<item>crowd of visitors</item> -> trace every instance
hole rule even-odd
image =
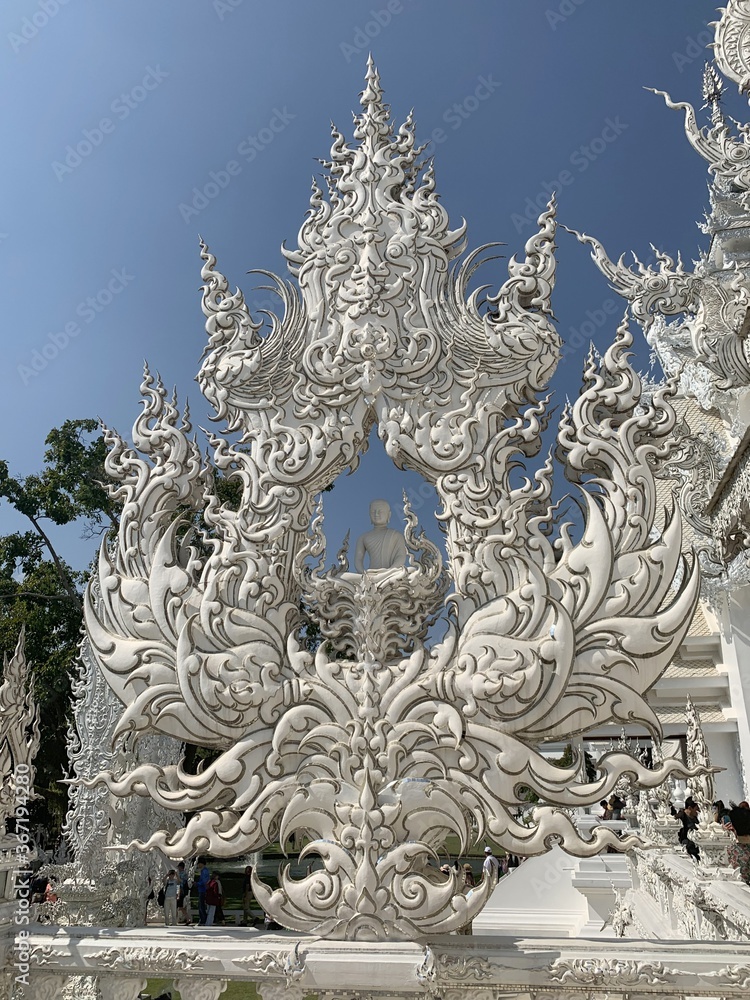
[[[164,912],[164,924],[171,927],[179,922],[189,925],[193,922],[191,910],[191,891],[197,895],[199,926],[210,926],[224,923],[225,893],[217,872],[210,869],[205,860],[201,858],[190,873],[183,862],[166,874],[159,889],[157,900]],[[726,807],[721,800],[713,804],[712,821],[723,826],[733,839],[728,851],[729,864],[739,869],[742,880],[750,884],[750,805],[745,801]],[[680,823],[678,840],[688,854],[696,860],[700,860],[700,848],[689,834],[700,826],[700,808],[692,797],[688,797],[680,810],[671,809]],[[495,881],[519,866],[522,859],[509,852],[498,858],[491,847],[484,848],[482,876]],[[280,929],[266,914],[264,922],[253,914],[254,898],[252,883],[252,865],[244,868],[241,892],[243,926],[254,926],[262,922],[269,930]],[[457,860],[452,864],[441,865],[442,874],[454,872],[461,877],[462,890],[468,895],[476,886],[474,870],[469,862],[461,863]],[[626,803],[614,793],[609,799],[600,801],[601,820],[620,820]],[[458,930],[458,934],[472,934],[471,921]],[[37,895],[50,893],[50,886],[40,887]]]
[[[727,858],[730,865],[740,870],[741,879],[750,885],[750,805],[746,800],[728,807],[719,799],[712,806],[711,821],[721,825],[730,834],[732,841],[727,851]],[[697,861],[700,860],[700,850],[689,834],[698,828],[700,820],[700,807],[692,797],[687,797],[683,809],[677,810],[673,809],[673,813],[682,824],[678,834],[678,839],[687,853]]]

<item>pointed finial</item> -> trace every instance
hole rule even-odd
[[[720,105],[724,90],[724,84],[716,68],[710,63],[706,62],[703,74],[703,90],[704,108],[710,108],[712,125],[724,125],[724,120]]]
[[[360,97],[360,102],[363,110],[361,114],[354,119],[356,123],[354,133],[356,139],[367,143],[371,154],[377,149],[383,147],[388,144],[391,127],[389,117],[389,107],[383,103],[383,93],[380,82],[380,77],[371,55],[368,58],[366,77],[366,85]]]
[[[382,106],[382,101],[383,93],[380,81],[380,76],[374,61],[371,52],[368,56],[366,76],[365,75],[366,86],[361,95],[360,102],[363,108],[367,108],[371,106]]]

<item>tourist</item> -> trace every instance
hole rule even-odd
[[[47,876],[38,874],[32,879],[31,886],[31,903],[40,904],[45,901],[46,894],[48,887],[48,881]]]
[[[677,817],[682,823],[681,829],[678,832],[678,839],[688,854],[697,861],[700,857],[699,849],[689,836],[689,832],[697,828],[699,808],[692,798],[687,798],[683,809],[678,812]]]
[[[733,838],[733,842],[726,851],[729,862],[733,867],[738,868],[743,881],[750,884],[750,809],[738,806],[727,811],[724,818],[723,824]]]
[[[186,867],[184,862],[179,862],[177,871],[179,883],[179,889],[177,897],[178,920],[180,916],[185,925],[189,925],[193,922],[190,907],[190,887],[191,885]]]
[[[205,925],[207,916],[206,889],[211,876],[210,871],[204,859],[199,862],[202,866],[200,870],[198,881],[196,885],[198,897],[199,925]]]
[[[463,891],[468,897],[476,885],[471,863],[465,863],[459,870],[463,877]],[[472,922],[470,919],[466,924],[462,925],[456,932],[460,935],[472,935]]]
[[[722,800],[718,800],[711,805],[714,811],[714,822],[722,824],[725,818],[728,814],[729,811]]]
[[[244,868],[243,889],[242,899],[243,903],[243,924],[246,926],[252,925],[254,920],[251,916],[251,904],[254,898],[252,886],[252,875],[253,867],[248,865]]]
[[[216,872],[211,872],[206,886],[205,897],[205,903],[207,910],[205,925],[209,926],[213,925],[223,902],[223,889]],[[220,916],[221,923],[223,921],[223,912]]]
[[[483,873],[490,879],[496,882],[499,877],[499,864],[498,860],[494,855],[492,848],[488,846],[484,850],[485,857],[483,864]]]
[[[603,820],[608,820],[612,819],[612,810],[609,804],[606,799],[600,801],[599,805],[602,811],[600,817]]]
[[[608,806],[611,811],[611,819],[618,821],[622,819],[622,810],[625,806],[625,802],[615,793],[613,793],[608,802]]]
[[[177,924],[177,897],[180,886],[180,882],[175,869],[170,869],[165,878],[163,884],[163,898],[164,920],[166,926],[173,926]]]
[[[144,922],[144,926],[148,926],[148,908],[151,901],[155,899],[155,893],[151,876],[148,874],[146,888],[144,894],[141,898],[145,899]]]

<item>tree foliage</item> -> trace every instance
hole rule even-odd
[[[94,540],[118,528],[119,506],[108,494],[105,465],[106,445],[96,420],[69,420],[48,434],[42,472],[21,478],[11,476],[6,462],[0,460],[0,497],[26,521],[26,528],[0,536],[0,663],[3,652],[12,655],[22,625],[26,625],[26,655],[34,670],[36,696],[40,705],[41,746],[37,761],[37,790],[42,797],[34,804],[33,822],[43,824],[54,838],[59,830],[67,808],[66,786],[59,781],[67,772],[66,735],[71,716],[71,678],[75,675],[82,624],[83,593],[90,572],[73,569],[57,552],[54,529],[77,523],[84,538]],[[242,498],[241,481],[230,476],[217,476],[213,485],[220,502],[236,510]],[[300,638],[313,651],[321,642],[321,632],[310,609],[300,606]],[[196,531],[192,539],[199,547],[208,530],[200,512],[181,509],[175,513]],[[186,763],[189,770],[211,759],[213,751],[198,747],[187,747]]]
[[[66,734],[70,713],[70,680],[78,654],[82,616],[82,594],[88,574],[70,567],[57,551],[53,528],[80,522],[85,536],[92,538],[117,525],[117,508],[105,490],[105,443],[95,420],[69,420],[48,434],[42,472],[21,478],[11,476],[6,462],[0,460],[0,497],[24,519],[28,527],[0,536],[0,653],[12,654],[22,625],[26,625],[26,656],[34,668],[36,696],[40,705],[41,746],[37,761],[37,790],[42,797],[34,804],[33,820],[44,825],[53,833],[58,830],[66,810],[66,788],[59,783],[67,768]]]

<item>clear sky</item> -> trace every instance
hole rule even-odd
[[[252,294],[254,266],[284,272],[279,243],[293,243],[308,204],[310,178],[328,152],[330,119],[349,135],[370,48],[398,121],[413,107],[420,139],[433,139],[438,188],[453,219],[467,218],[471,246],[498,239],[516,253],[531,233],[529,205],[551,187],[558,188],[560,222],[600,237],[612,256],[633,248],[646,259],[650,243],[692,259],[706,241],[695,225],[707,205],[705,164],[689,149],[679,116],[643,87],[658,87],[700,106],[701,73],[716,7],[705,0],[140,0],[8,0],[0,9],[3,144],[0,260],[4,277],[0,454],[18,475],[39,469],[46,433],[66,419],[97,416],[127,435],[136,415],[143,358],[190,401],[196,424],[207,424],[209,408],[193,381],[205,341],[200,305],[197,233],[202,233],[231,282],[241,284],[250,305],[262,307],[268,293]],[[612,338],[622,308],[577,241],[561,231],[555,310],[561,334],[571,347],[553,382],[560,396],[576,392],[589,338],[603,349]],[[368,527],[366,504],[376,494],[396,503],[404,484],[415,494],[420,483],[393,470],[378,445],[366,456],[358,472],[326,497],[326,530],[333,548],[349,526],[355,535]],[[76,565],[87,563],[92,547],[69,532],[62,549]],[[489,264],[484,278],[496,286],[507,276],[506,263]],[[748,106],[730,91],[726,108],[745,121]],[[213,174],[228,182],[213,196],[200,196]],[[3,505],[0,531],[17,524]],[[429,503],[419,513],[429,522]]]

